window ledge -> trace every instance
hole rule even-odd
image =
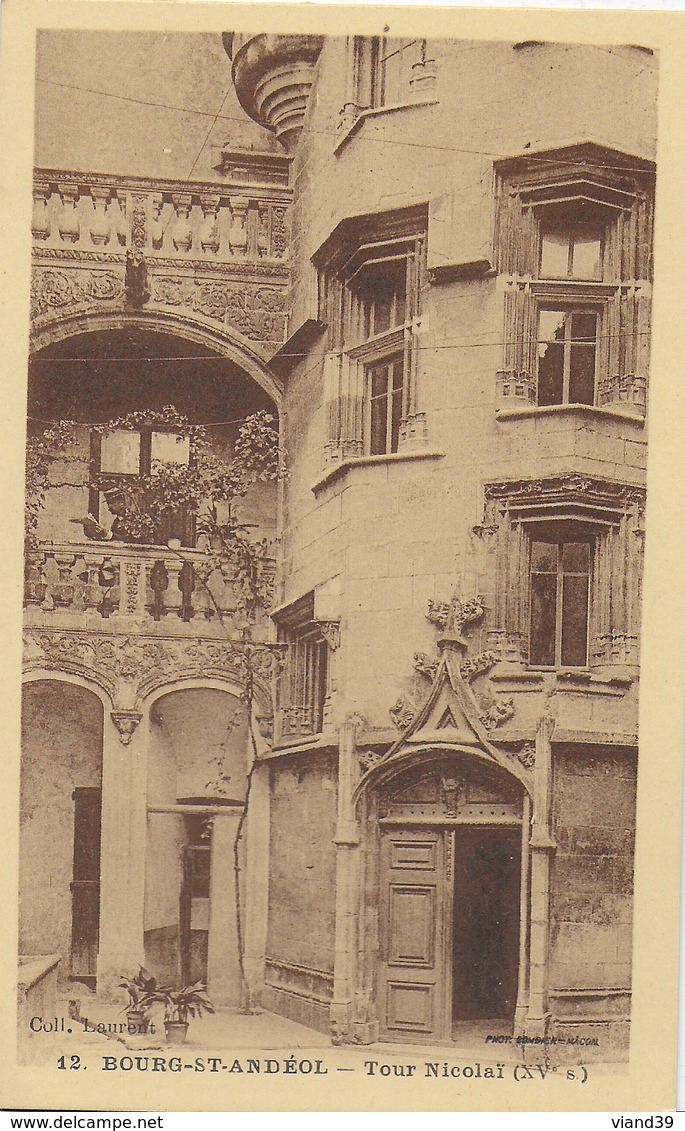
[[[419,449],[410,451],[368,456],[355,457],[344,460],[326,469],[324,473],[312,484],[311,489],[315,495],[326,486],[352,469],[361,466],[385,465],[416,460],[432,460],[444,458],[445,451]]]
[[[347,129],[341,133],[334,146],[334,156],[339,153],[367,120],[385,115],[418,107],[423,107],[439,105],[439,98],[423,98],[377,107],[372,107],[362,110]]]
[[[643,430],[646,420],[641,416],[623,410],[602,406],[565,404],[547,406],[526,406],[496,409],[495,416],[498,421],[560,415],[585,415],[596,418],[604,417],[623,421]]]

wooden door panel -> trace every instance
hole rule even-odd
[[[387,981],[387,1027],[388,1031],[399,1030],[399,1036],[403,1033],[421,1033],[433,1036],[435,1025],[435,986],[427,984]]]
[[[449,968],[445,951],[446,916],[450,914],[449,886],[446,881],[444,840],[445,832],[405,829],[384,830],[381,838],[380,915],[380,955],[381,959],[379,996],[381,1032],[396,1040],[422,1038],[427,1040],[443,1036],[446,1026]]]
[[[435,961],[435,888],[391,884],[389,903],[389,943],[388,964],[393,965],[407,965],[417,967],[433,968]]]

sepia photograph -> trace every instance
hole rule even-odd
[[[413,35],[376,21],[378,34],[258,29],[252,31],[39,25],[35,39],[30,321],[25,422],[25,525],[18,872],[17,1066],[61,1079],[84,1067],[121,1089],[142,1076],[162,1109],[170,1073],[206,1093],[199,1106],[232,1106],[218,1086],[278,1076],[321,1077],[434,1081],[433,1104],[450,1109],[455,1083],[490,1089],[478,1105],[498,1108],[507,1081],[556,1076],[597,1083],[629,1071],[637,808],[642,769],[639,711],[645,513],[653,283],[660,52],[646,42],[484,36],[431,34],[432,19],[415,11]]]

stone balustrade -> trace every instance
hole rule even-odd
[[[240,605],[235,585],[212,557],[197,550],[183,549],[177,552],[158,547],[117,545],[110,543],[94,543],[89,545],[63,544],[42,545],[26,554],[24,601],[27,624],[39,623],[77,628],[98,625],[116,631],[119,620],[124,632],[157,622],[162,633],[184,622],[193,622],[193,631],[198,631],[201,623],[235,618]],[[273,560],[264,559],[265,574],[273,574]]]
[[[236,178],[228,184],[161,181],[40,169],[34,177],[32,231],[35,249],[62,249],[69,252],[139,252],[150,258],[226,263],[263,260],[274,263],[287,259],[286,213],[290,195],[287,186],[287,165],[279,166],[275,157],[264,171],[264,157],[252,174],[249,162],[239,169],[228,153],[222,151],[220,166]],[[252,176],[264,178],[263,183],[253,183]]]

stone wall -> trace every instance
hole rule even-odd
[[[606,1040],[607,1016],[625,1019],[628,1013],[631,979],[633,862],[635,823],[636,754],[635,750],[561,747],[555,751],[554,835],[557,844],[552,878],[550,996],[559,1033],[601,1032]],[[602,1015],[606,1024],[597,1024]]]
[[[264,1005],[297,1021],[327,1032],[328,1006],[332,993],[335,938],[335,866],[336,768],[331,755],[313,755],[288,759],[287,764],[273,766],[272,770],[269,899]]]

